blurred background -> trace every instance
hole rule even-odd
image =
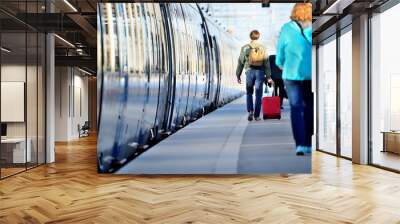
[[[249,42],[249,34],[251,30],[258,29],[261,33],[261,40],[267,48],[270,55],[275,52],[275,47],[281,26],[290,20],[291,11],[294,4],[288,3],[270,4],[269,7],[262,7],[262,3],[199,3],[204,13],[212,18],[212,20],[236,37],[240,42],[243,45]]]

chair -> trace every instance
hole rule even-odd
[[[78,128],[79,138],[84,137],[90,136],[89,135],[90,125],[89,121],[85,121],[85,122],[81,127],[78,123]]]

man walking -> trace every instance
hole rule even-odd
[[[268,57],[266,49],[262,44],[258,42],[260,35],[259,31],[253,30],[250,34],[250,43],[245,45],[241,48],[241,52],[239,57],[238,64],[236,72],[238,83],[241,83],[241,74],[244,67],[246,76],[246,84],[247,102],[248,120],[252,122],[253,118],[257,121],[262,119],[260,117],[262,99],[263,83],[268,79],[268,83],[272,83],[271,76],[270,66],[268,61]],[[253,98],[254,86],[255,88],[255,109],[253,103]]]

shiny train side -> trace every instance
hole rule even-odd
[[[235,39],[203,15],[197,4],[160,3],[104,3],[98,5],[98,122],[99,126],[97,154],[98,158],[98,170],[103,173],[112,172],[143,151],[150,145],[210,111],[242,95],[242,86],[236,83],[235,68],[240,47]]]

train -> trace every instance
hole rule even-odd
[[[98,49],[97,58],[98,112],[97,155],[99,173],[112,173],[147,149],[154,143],[172,134],[190,122],[202,117],[207,113],[243,95],[243,86],[237,83],[235,72],[240,49],[237,39],[213,21],[197,3],[99,3],[98,7],[97,32]]]

